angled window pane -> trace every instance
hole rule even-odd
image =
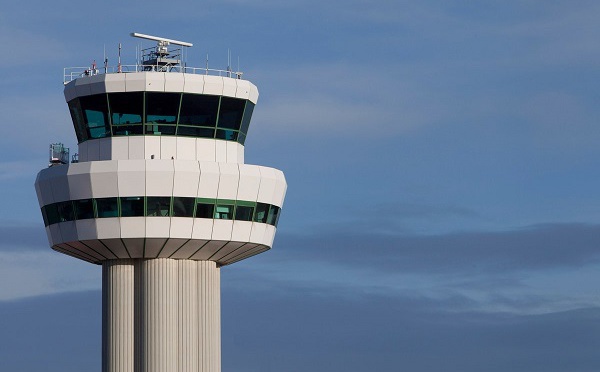
[[[80,97],[80,102],[84,117],[85,123],[87,127],[90,138],[103,138],[111,135],[111,134],[108,116],[108,107],[106,94],[99,94],[95,95]]]
[[[177,116],[179,109],[181,94],[177,93],[170,93],[148,92],[146,94],[146,123],[167,124],[176,124],[177,120]]]
[[[280,208],[276,206],[272,205],[270,208],[267,219],[267,223],[271,225],[276,226],[277,223],[280,210]]]
[[[76,134],[79,143],[86,141],[89,137],[87,131],[85,127],[85,123],[83,117],[83,113],[81,109],[80,102],[78,98],[68,101],[68,105],[71,116]]]
[[[166,217],[170,216],[170,211],[171,197],[146,197],[147,203],[146,209],[147,211],[146,216],[159,216]]]
[[[191,197],[173,197],[173,217],[193,217],[195,198]]]
[[[255,222],[266,223],[268,215],[269,209],[270,204],[261,203],[257,203],[254,219]]]
[[[184,136],[188,136],[206,138],[214,138],[215,129],[213,128],[195,127],[178,125],[177,130],[177,135]]]
[[[225,130],[217,129],[216,134],[216,138],[221,139],[233,141],[237,141],[238,132],[231,130]]]
[[[235,216],[235,220],[246,221],[252,221],[253,216],[254,212],[254,207],[248,206],[244,206],[238,205],[236,208]]]
[[[251,102],[250,101],[246,101],[246,103],[243,115],[242,123],[240,129],[241,133],[247,134],[249,128],[250,122],[255,105]]]
[[[99,198],[94,201],[96,201],[97,217],[100,218],[118,217],[118,200],[115,196],[110,198]]]
[[[121,213],[121,217],[144,216],[144,197],[121,197],[120,200]]]
[[[128,92],[126,93],[109,93],[108,96],[112,126],[113,135],[136,135],[143,134],[142,118],[143,116],[143,92]]]
[[[215,127],[219,102],[219,96],[192,94],[184,93],[182,99],[181,108],[179,120],[179,124],[188,125],[210,127]]]
[[[241,133],[239,133],[238,138],[238,142],[242,145],[244,145],[245,144],[246,136],[245,134]]]
[[[207,218],[212,219],[214,216],[214,204],[205,203],[201,202],[198,202],[196,206],[196,218]]]
[[[226,97],[221,97],[221,102],[219,110],[219,114],[218,127],[223,128],[235,130],[239,130],[240,128],[243,113],[246,100],[236,98]]]
[[[74,201],[76,219],[80,220],[83,219],[90,219],[94,218],[93,199],[84,199],[82,200],[78,200]]]
[[[217,219],[233,220],[233,216],[234,206],[232,205],[226,205],[218,204],[215,209],[214,218]]]
[[[75,218],[73,207],[73,205],[71,201],[66,201],[62,202],[56,203],[60,222],[71,221],[73,221]]]

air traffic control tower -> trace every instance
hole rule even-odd
[[[270,249],[287,187],[283,173],[275,168],[244,164],[244,146],[252,113],[258,98],[258,89],[238,72],[187,67],[182,60],[185,49],[193,44],[135,33],[131,35],[156,41],[158,46],[140,51],[136,65],[109,65],[65,69],[65,94],[78,142],[78,160],[70,161],[60,146],[51,145],[51,165],[38,173],[35,186],[50,245],[56,251],[102,266],[102,372],[219,372],[221,368],[220,307],[220,268]]]

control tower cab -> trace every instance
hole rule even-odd
[[[157,41],[156,47],[142,50],[135,65],[108,65],[65,69],[64,91],[78,143],[78,162],[56,161],[38,173],[35,186],[50,246],[56,251],[103,266],[103,371],[142,371],[220,371],[220,267],[271,249],[287,186],[283,173],[277,169],[244,163],[244,148],[253,112],[259,96],[257,88],[237,71],[187,67],[183,62],[184,50],[193,44],[135,33],[131,36]]]

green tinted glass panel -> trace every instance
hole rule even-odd
[[[188,136],[206,138],[214,138],[215,129],[213,128],[194,127],[178,125],[177,130],[177,135],[184,136]]]
[[[181,94],[177,93],[170,93],[148,92],[147,91],[145,100],[146,106],[146,123],[169,124],[176,124],[176,120],[179,109]]]
[[[173,197],[173,216],[178,217],[193,217],[195,198],[189,197]]]
[[[217,129],[216,134],[216,138],[221,139],[232,141],[236,141],[237,140],[238,132],[236,132],[232,130],[225,130]]]
[[[118,198],[100,198],[95,200],[96,202],[97,217],[100,218],[118,217]]]
[[[84,219],[89,219],[94,218],[94,214],[93,201],[92,199],[85,199],[81,200],[77,200],[73,202],[75,207],[75,215],[77,220]]]
[[[109,93],[108,96],[112,126],[113,135],[132,135],[143,134],[142,118],[143,116],[143,92],[130,92],[126,93]]]
[[[248,221],[252,221],[253,216],[254,212],[254,207],[248,206],[244,206],[238,205],[236,208],[235,216],[235,220]]]
[[[214,215],[214,204],[210,204],[206,203],[198,202],[196,206],[196,218],[208,218],[212,219]]]
[[[144,197],[121,197],[120,199],[121,217],[144,216]]]
[[[48,205],[44,207],[46,212],[46,216],[48,221],[48,225],[51,225],[60,222],[60,220],[57,207],[57,203],[53,203],[55,204]]]
[[[269,209],[270,204],[261,203],[257,203],[254,219],[255,222],[266,223],[268,217]]]
[[[280,210],[280,208],[276,206],[272,205],[269,210],[268,216],[267,219],[267,223],[271,225],[276,226],[277,223]]]
[[[245,100],[241,99],[234,98],[228,97],[221,97],[221,101],[219,111],[218,128],[225,128],[235,130],[239,130],[240,128],[243,112],[244,112]]]
[[[182,98],[180,114],[179,120],[179,124],[188,125],[210,127],[215,127],[219,102],[219,96],[192,94],[184,94]]]
[[[88,132],[90,138],[99,138],[106,137],[111,135],[110,126],[108,116],[108,107],[106,94],[100,94],[88,96],[80,97],[80,104],[84,115],[84,119]]]
[[[250,101],[246,101],[246,105],[244,111],[242,122],[240,129],[241,133],[247,134],[249,128],[250,122],[255,105],[251,102]]]
[[[72,100],[68,102],[69,109],[78,141],[80,143],[89,139],[85,126],[85,121],[84,123],[83,114],[80,105],[79,99],[77,98]]]
[[[159,216],[166,217],[170,216],[170,209],[171,197],[147,197],[146,216]]]
[[[241,133],[239,133],[238,138],[238,142],[242,145],[244,145],[245,144],[246,136],[245,134]]]
[[[232,220],[233,218],[234,205],[226,205],[218,204],[215,209],[214,218],[217,219],[221,219]]]
[[[73,221],[75,218],[73,207],[73,205],[71,201],[63,201],[65,202],[56,203],[60,222],[71,221]]]

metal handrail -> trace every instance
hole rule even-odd
[[[241,79],[243,72],[227,70],[213,69],[206,67],[190,67],[178,65],[168,66],[168,71],[161,71],[165,66],[156,66],[144,64],[135,64],[133,65],[124,65],[100,67],[96,66],[88,67],[65,67],[63,73],[63,83],[66,84],[80,77],[114,73],[125,73],[149,71],[155,71],[175,73],[201,74],[206,75],[230,77],[238,79]]]

